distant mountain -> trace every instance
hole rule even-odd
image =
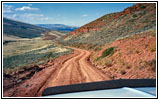
[[[46,33],[41,37],[45,40],[57,40],[65,36],[65,34],[58,31],[51,31]]]
[[[60,42],[66,45],[71,45],[84,44],[93,45],[93,47],[99,45],[105,45],[119,39],[144,32],[151,29],[155,29],[156,27],[156,4],[154,3],[139,3],[127,8],[120,12],[113,13],[107,14],[85,25],[73,31],[62,41]]]
[[[69,32],[73,31],[79,27],[72,26],[61,24],[35,24],[38,26],[52,30],[61,31],[65,31]]]
[[[6,36],[14,36],[22,38],[31,38],[38,37],[42,35],[46,32],[50,31],[49,29],[43,28],[38,26],[25,23],[13,20],[7,18],[3,18],[3,34],[6,34]]]

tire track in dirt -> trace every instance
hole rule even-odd
[[[66,60],[64,60],[60,62],[55,64],[56,66],[56,70],[53,72],[51,76],[47,81],[42,87],[39,92],[39,95],[41,95],[42,91],[46,88],[48,87],[59,86],[73,84],[75,84],[87,82],[92,82],[105,80],[109,80],[109,77],[108,77],[101,72],[93,66],[92,66],[88,60],[88,59],[91,54],[91,52],[89,51],[76,48],[71,48],[74,49],[74,56]]]
[[[86,78],[86,82],[100,81],[109,79],[109,77],[107,77],[101,72],[89,63],[88,59],[91,54],[91,52],[89,52],[85,50],[84,50],[86,53],[87,54],[83,56],[85,57],[82,57],[79,61],[80,66],[82,71],[84,74]]]

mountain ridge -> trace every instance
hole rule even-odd
[[[143,32],[150,29],[155,29],[156,27],[156,8],[155,3],[144,3],[140,4],[140,3],[127,8],[124,10],[120,12],[107,14],[85,25],[79,28],[74,31],[70,32],[71,33],[67,35],[63,41],[59,41],[62,43],[66,45],[86,44],[91,45],[93,47],[97,45],[105,45],[114,41],[114,40],[126,37],[130,35],[133,35],[137,33]]]
[[[8,35],[17,36],[21,38],[31,38],[38,37],[45,33],[46,32],[51,31],[48,29],[44,28],[30,24],[14,20],[10,19],[4,17],[3,20],[3,33]]]
[[[62,24],[35,24],[35,25],[45,28],[52,30],[59,31],[65,31],[69,32],[73,31],[78,28],[77,26],[73,26]]]
[[[110,22],[113,20],[114,20],[122,16],[124,16],[135,13],[135,12],[140,11],[146,9],[149,11],[150,11],[149,9],[155,10],[155,4],[141,3],[143,4],[139,3],[137,4],[136,4],[132,6],[127,8],[120,12],[118,12],[107,14],[87,24],[83,26],[82,26],[74,31],[69,33],[71,34],[69,35],[72,35],[80,33],[85,33],[93,31],[97,31],[101,29],[105,24],[105,23]]]

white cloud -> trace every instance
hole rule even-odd
[[[82,17],[87,17],[88,15],[89,14],[86,14],[82,15]]]
[[[14,9],[17,11],[21,11],[30,10],[35,10],[33,11],[38,10],[40,9],[38,8],[32,8],[29,6],[24,6],[22,8],[18,8]]]
[[[24,13],[24,14],[20,16],[25,17],[33,18],[37,17],[37,18],[45,16],[42,14],[36,14],[28,13]]]
[[[3,8],[3,12],[6,13],[10,13],[13,12],[9,9],[5,9],[5,11]]]
[[[32,4],[28,4],[28,6],[32,6]]]
[[[9,16],[6,17],[11,18],[18,20],[26,22],[30,22],[28,23],[33,22],[45,21],[49,20],[49,18],[44,16],[43,14],[37,14],[29,13],[26,13],[22,14],[13,14]]]
[[[12,8],[14,6],[8,5],[3,5],[3,7]]]
[[[44,21],[50,19],[47,17],[43,17],[45,18],[40,18],[41,21]]]
[[[3,12],[6,13],[12,13],[12,10],[11,10],[13,6],[9,5],[3,5]]]
[[[42,14],[38,14],[26,13],[22,14],[24,15],[19,15],[19,17],[25,19],[35,21],[39,21],[37,20],[42,21],[48,20],[48,17],[46,17]]]

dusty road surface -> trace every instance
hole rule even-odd
[[[57,68],[40,90],[38,95],[41,95],[41,93],[45,88],[49,87],[65,85],[81,83],[88,82],[100,81],[105,80],[109,80],[109,78],[93,66],[90,64],[88,60],[90,55],[91,55],[91,52],[84,50],[75,48],[71,48],[74,49],[74,56],[68,59],[63,61],[64,62],[59,62],[55,63],[55,66],[57,66]]]
[[[71,48],[75,50],[74,51],[73,53],[68,55],[62,56],[54,60],[50,61],[46,64],[41,67],[45,67],[42,71],[35,73],[31,78],[16,86],[15,86],[9,90],[8,90],[4,92],[4,96],[20,96],[24,97],[37,96],[41,96],[43,90],[48,87],[58,86],[74,84],[89,82],[92,82],[105,80],[109,80],[111,79],[93,66],[91,64],[88,60],[91,54],[91,52],[86,50],[75,48]]]

